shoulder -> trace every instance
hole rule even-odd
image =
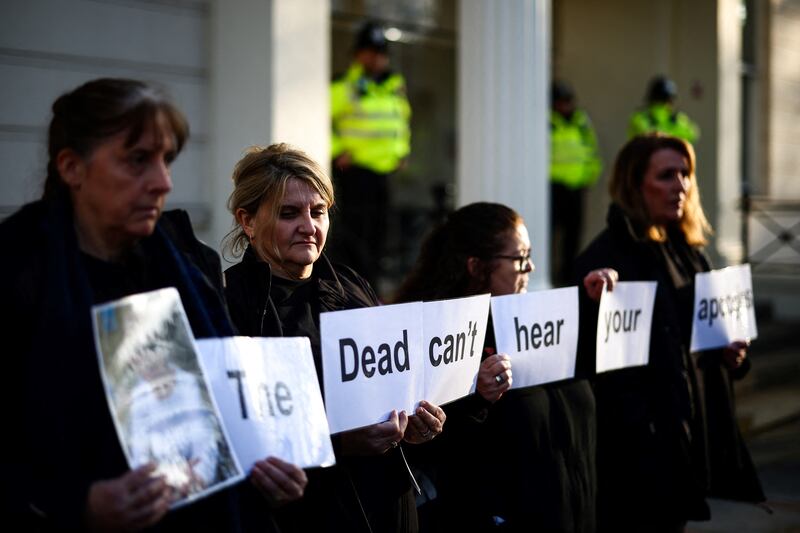
[[[12,275],[36,266],[35,257],[44,252],[49,235],[46,229],[47,208],[43,201],[37,201],[25,205],[0,223],[0,245],[7,255],[5,260],[0,262],[0,270],[2,274],[3,282],[7,281]]]
[[[339,263],[330,263],[323,255],[323,267],[319,280],[320,286],[323,290],[322,299],[328,299],[330,306],[346,309],[376,306],[381,304],[374,290],[366,279],[365,279],[349,266]]]
[[[41,225],[45,218],[46,214],[46,207],[44,201],[39,200],[23,206],[7,218],[0,223],[0,240],[3,244],[12,243],[16,240],[25,240],[31,237]]]
[[[188,213],[183,210],[171,210],[163,213],[159,221],[159,225],[177,249],[189,257],[193,263],[212,279],[219,279],[221,271],[221,261],[216,251],[198,239],[195,234]]]

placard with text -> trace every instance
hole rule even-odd
[[[488,319],[490,295],[484,294],[465,298],[428,302],[423,303],[423,347],[425,351],[424,366],[424,396],[420,398],[439,405],[453,401],[469,394],[474,388],[481,360]]]
[[[757,331],[750,265],[744,264],[696,274],[693,323],[690,350],[695,351],[723,347],[734,341],[752,340],[757,337]]]
[[[313,360],[309,339],[304,337],[269,338],[230,337],[226,338],[197,340],[198,348],[225,425],[240,463],[248,472],[255,462],[273,456],[301,467],[329,466],[335,463],[328,424]]]
[[[521,388],[570,378],[574,377],[579,324],[578,295],[577,286],[557,289],[494,297],[490,300],[497,352],[511,356],[513,377],[512,388]]]
[[[618,282],[611,293],[603,288],[599,309],[596,340],[596,369],[597,373],[618,369],[648,364],[652,321],[657,282]]]
[[[335,433],[386,421],[392,410],[403,410],[412,414],[424,388],[423,352],[423,303],[412,303],[321,313],[320,325],[325,403],[331,432]]]

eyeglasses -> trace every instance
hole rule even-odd
[[[505,259],[514,261],[517,268],[517,272],[522,273],[526,273],[531,272],[535,269],[535,265],[531,262],[531,255],[532,254],[528,253],[524,255],[503,255],[501,254],[493,255],[492,258],[501,259]]]

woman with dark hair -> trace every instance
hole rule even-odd
[[[93,337],[90,306],[136,293],[172,286],[178,289],[195,337],[213,337],[233,334],[222,295],[219,257],[195,238],[186,212],[161,213],[171,187],[170,166],[188,138],[188,125],[181,112],[158,90],[137,80],[98,78],[56,99],[49,131],[49,159],[43,199],[26,205],[0,225],[0,245],[13,259],[0,262],[0,290],[2,297],[0,335],[7,344],[7,383],[2,389],[8,430],[3,448],[3,504],[8,522],[24,530],[105,531],[136,530],[157,524],[159,530],[239,530],[237,492],[231,488],[167,514],[172,494],[163,478],[155,476],[152,463],[129,471],[105,398]],[[299,498],[304,484],[303,470],[279,461],[280,475],[269,476],[285,483],[281,488]],[[265,486],[257,472],[253,483]]]
[[[307,336],[310,340],[320,387],[323,383],[319,323],[320,312],[370,307],[380,304],[374,292],[362,277],[344,265],[331,264],[323,252],[330,224],[328,214],[334,203],[333,187],[327,174],[303,152],[281,143],[272,146],[251,148],[237,164],[233,172],[234,190],[227,204],[235,219],[235,226],[227,238],[226,249],[235,255],[244,254],[241,262],[226,270],[226,295],[233,320],[241,334],[255,336]],[[414,415],[394,411],[388,421],[332,436],[338,465],[330,468],[311,470],[305,498],[279,511],[277,518],[282,531],[332,531],[412,532],[417,530],[417,519],[408,471],[403,454],[404,443],[416,444],[430,441],[441,432],[445,413],[437,406],[422,400]]]
[[[594,380],[598,426],[598,528],[603,531],[683,531],[686,521],[709,519],[706,495],[757,502],[765,498],[735,423],[731,380],[743,376],[749,368],[745,342],[735,342],[724,349],[689,353],[694,297],[694,275],[711,269],[702,249],[710,229],[701,205],[695,170],[695,155],[691,145],[681,139],[659,135],[634,137],[618,153],[609,187],[612,200],[605,229],[578,258],[575,271],[580,275],[600,265],[616,268],[622,281],[657,280],[648,365],[599,374]],[[581,353],[594,355],[597,305],[584,299],[581,303]]]
[[[484,356],[477,378],[477,393],[447,406],[448,424],[440,440],[424,447],[437,491],[439,503],[430,531],[447,530],[490,531],[500,523],[505,531],[594,531],[594,457],[595,436],[593,395],[587,381],[580,379],[508,391],[512,370],[508,356],[495,353],[493,328],[488,327]],[[481,202],[468,205],[454,212],[426,238],[414,269],[398,291],[396,301],[432,300],[461,297],[488,292],[495,296],[527,292],[528,276],[533,270],[528,232],[520,215],[505,205]],[[587,289],[605,281],[613,285],[613,272],[598,270],[587,275]]]

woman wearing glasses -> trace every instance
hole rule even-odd
[[[477,394],[447,405],[448,425],[441,438],[426,446],[426,454],[421,459],[439,492],[430,515],[421,526],[431,532],[445,529],[471,531],[491,530],[501,523],[504,531],[593,531],[595,486],[594,451],[595,444],[594,399],[588,383],[581,379],[510,391],[511,365],[507,355],[495,353],[493,329],[489,327],[477,381]],[[456,211],[426,238],[415,267],[398,292],[396,301],[435,300],[487,293],[496,296],[526,292],[529,276],[534,268],[528,231],[520,215],[508,207],[494,203],[474,203]],[[587,288],[596,286],[606,278],[612,283],[611,272],[600,270],[587,275]]]

